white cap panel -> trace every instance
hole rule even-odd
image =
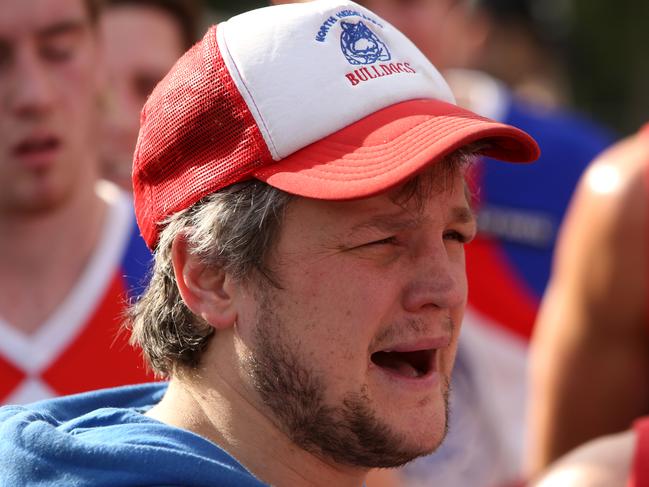
[[[251,111],[274,158],[278,160],[380,109],[401,101],[422,98],[434,98],[454,103],[452,92],[439,73],[410,41],[389,23],[354,2],[335,0],[320,0],[312,2],[291,4],[249,12],[235,17],[220,25],[217,31],[220,50],[235,82]],[[295,47],[288,49],[286,45],[299,46],[297,56]]]

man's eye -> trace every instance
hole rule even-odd
[[[463,244],[469,243],[472,239],[472,237],[470,237],[462,233],[455,230],[447,231],[444,235],[444,239],[447,240],[453,240]]]
[[[386,238],[370,242],[365,245],[371,246],[392,245],[396,244],[397,243],[397,239],[395,236],[391,236]]]
[[[41,54],[44,59],[49,61],[58,62],[63,62],[68,60],[73,56],[74,50],[72,46],[68,45],[59,45],[53,44],[41,47]]]
[[[78,29],[75,28],[71,29],[67,29],[49,34],[43,37],[40,41],[40,54],[45,61],[56,62],[64,62],[70,60],[74,55],[82,40],[82,32]]]

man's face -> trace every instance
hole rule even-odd
[[[0,213],[15,213],[49,211],[68,199],[78,186],[81,176],[91,172],[93,141],[91,137],[95,128],[97,84],[95,70],[96,44],[87,10],[82,0],[3,0],[0,4],[0,182]]]
[[[280,427],[301,447],[339,463],[367,467],[397,466],[437,448],[446,432],[449,383],[467,292],[463,244],[475,234],[475,222],[466,200],[462,175],[448,175],[445,188],[435,187],[422,199],[401,200],[393,193],[351,202],[333,202],[299,199],[290,204],[270,264],[280,287],[255,285],[236,324],[238,352],[244,357],[244,380],[251,384]]]
[[[467,6],[467,0],[361,0],[360,3],[388,21],[405,34],[427,57],[439,70],[456,67],[466,67],[470,65],[477,46],[475,37],[480,35],[472,21],[472,15]]]
[[[148,96],[156,85],[184,52],[182,33],[179,25],[171,15],[155,7],[126,5],[108,7],[101,16],[101,27],[107,83],[106,92],[106,112],[104,120],[101,148],[102,173],[105,177],[116,182],[126,189],[131,190],[131,173],[132,159],[139,128],[139,114]]]

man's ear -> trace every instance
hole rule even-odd
[[[217,266],[209,266],[202,262],[199,257],[191,253],[188,242],[183,234],[176,236],[172,244],[172,262],[177,285],[182,298],[189,309],[195,314],[217,329],[226,328],[234,324],[237,317],[236,307],[233,299],[237,289],[237,285],[230,276]]]

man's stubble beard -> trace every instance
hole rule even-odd
[[[418,457],[432,453],[444,439],[448,430],[450,380],[445,376],[444,408],[445,420],[444,431],[438,443],[431,448],[423,448],[409,442],[406,436],[397,432],[377,417],[372,407],[372,402],[363,389],[346,395],[339,405],[332,406],[325,403],[326,380],[316,371],[307,366],[283,335],[281,320],[273,307],[270,292],[266,289],[258,292],[259,306],[253,339],[254,348],[244,364],[251,378],[253,386],[273,415],[277,426],[299,447],[316,455],[328,457],[337,463],[368,468],[389,468],[401,466]]]

